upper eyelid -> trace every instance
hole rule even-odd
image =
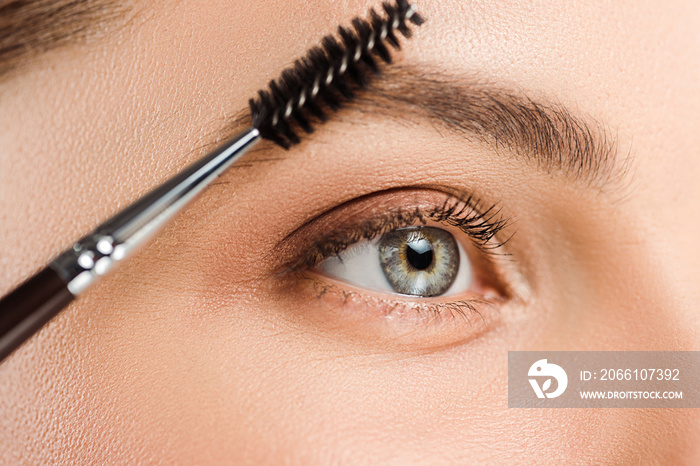
[[[456,226],[455,215],[464,215],[465,226],[461,230],[467,234],[475,245],[485,253],[493,253],[487,245],[499,231],[510,225],[510,218],[499,217],[500,211],[494,204],[480,212],[480,201],[472,195],[464,193],[451,193],[439,192],[442,197],[441,202],[423,210],[417,207],[405,208],[397,208],[380,216],[351,224],[331,234],[327,234],[314,242],[306,245],[303,251],[284,263],[277,273],[286,273],[312,267],[323,259],[343,250],[348,246],[365,239],[371,239],[393,229],[409,226],[417,222],[434,221]],[[501,245],[497,240],[492,246],[493,250]],[[292,235],[288,235],[280,244],[285,243]],[[303,225],[293,233],[303,231]],[[441,214],[437,216],[431,216],[431,212]],[[467,222],[473,221],[473,225],[466,226]]]

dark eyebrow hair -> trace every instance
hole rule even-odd
[[[624,181],[633,158],[628,154],[623,160],[618,160],[618,143],[603,124],[593,118],[575,114],[564,106],[546,99],[535,100],[524,93],[471,76],[456,76],[421,65],[390,65],[346,107],[361,113],[370,113],[413,123],[416,117],[430,121],[468,139],[488,144],[498,150],[507,149],[506,153],[551,175],[563,175],[567,179],[601,191],[614,185],[618,188],[626,188]],[[238,111],[216,140],[222,141],[250,123],[250,112],[242,109]],[[250,152],[260,153],[249,161],[276,160],[278,155],[270,159],[264,154],[272,146],[266,144]],[[357,116],[330,116],[353,122]],[[303,137],[312,141],[313,135]]]
[[[563,105],[544,100],[534,100],[524,93],[512,90],[470,76],[456,76],[428,69],[419,65],[387,66],[381,79],[377,79],[352,106],[359,110],[394,117],[419,115],[445,128],[494,147],[507,149],[521,159],[548,173],[560,173],[568,178],[602,189],[612,181],[621,178],[626,170],[627,159],[621,165],[617,159],[617,142],[600,122],[592,118],[575,115]]]
[[[128,9],[117,0],[0,0],[0,77],[2,77],[26,60],[39,54],[68,44],[75,43],[89,36],[101,24],[123,15]]]

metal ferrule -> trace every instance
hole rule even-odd
[[[199,160],[153,190],[104,223],[54,260],[50,265],[67,284],[69,290],[74,296],[78,296],[94,282],[97,277],[105,274],[137,248],[145,243],[196,196],[261,138],[257,129],[251,128],[241,133],[220,149]]]

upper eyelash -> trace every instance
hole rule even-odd
[[[367,220],[359,225],[317,242],[300,257],[290,262],[283,268],[285,272],[297,271],[301,269],[311,268],[326,258],[339,254],[353,244],[365,240],[371,240],[390,231],[412,225],[417,222],[425,224],[429,221],[442,223],[458,228],[470,237],[477,248],[485,253],[492,254],[510,239],[510,237],[503,241],[494,241],[494,237],[511,224],[511,219],[503,217],[497,203],[484,209],[481,202],[472,195],[462,198],[450,194],[443,204],[427,210],[418,207],[411,209],[397,209],[382,216]]]
[[[484,251],[492,252],[507,242],[510,238],[501,242],[491,243],[494,237],[511,224],[511,219],[502,216],[500,207],[495,203],[484,211],[479,201],[470,195],[464,200],[454,197],[448,197],[442,207],[431,215],[428,219],[456,227],[477,241],[475,245]]]

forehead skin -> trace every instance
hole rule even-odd
[[[585,462],[700,462],[700,422],[694,410],[507,410],[504,373],[483,374],[482,368],[502,366],[507,349],[699,350],[700,200],[700,78],[700,7],[696,1],[517,2],[422,0],[419,9],[429,20],[402,54],[401,60],[431,64],[455,74],[465,73],[558,101],[604,124],[618,139],[620,157],[633,157],[626,188],[604,213],[586,212],[584,228],[600,232],[599,244],[611,244],[603,265],[595,243],[569,245],[586,256],[591,269],[606,274],[590,314],[611,314],[612,325],[598,318],[570,333],[547,333],[555,325],[543,318],[478,342],[446,358],[414,358],[402,366],[382,360],[368,364],[360,351],[335,355],[322,342],[288,333],[268,339],[277,322],[260,317],[265,290],[256,288],[255,255],[274,241],[265,233],[319,211],[330,191],[361,189],[337,186],[336,176],[354,176],[360,187],[397,184],[405,159],[418,173],[421,160],[440,160],[423,140],[422,155],[390,151],[391,126],[322,129],[314,141],[293,151],[285,162],[232,171],[223,179],[231,185],[206,193],[151,246],[61,315],[0,367],[0,429],[2,463],[161,461],[220,461],[233,457],[256,463],[375,462],[463,462],[501,458],[507,462],[567,462],[569,454]],[[300,9],[298,2],[162,1],[134,5],[134,15],[98,44],[65,47],[42,56],[0,86],[0,292],[6,292],[94,225],[197,157],[213,143],[211,135],[264,84],[324,35],[366,11],[374,2],[318,2]],[[524,181],[503,175],[501,186],[523,193],[540,192],[543,207],[577,212],[564,187],[543,176]],[[509,164],[485,156],[478,171],[508,173]],[[285,203],[292,185],[308,190],[304,203]],[[553,308],[575,305],[557,293]],[[362,158],[351,148],[358,136],[365,146]],[[547,241],[544,227],[531,241]],[[366,171],[383,172],[382,178],[365,178]]]

